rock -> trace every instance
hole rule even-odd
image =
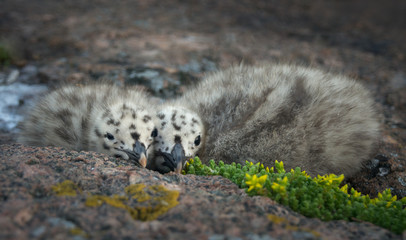
[[[151,67],[138,66],[134,67],[128,68],[126,70],[125,83],[130,85],[134,84],[146,86],[154,96],[163,98],[164,99],[172,98],[179,95],[183,92],[182,86],[188,85],[194,82],[197,78],[192,74],[181,71],[167,69],[160,67]]]
[[[390,171],[390,169],[386,167],[381,167],[383,168],[379,168],[379,172],[378,175],[382,177],[388,175]]]
[[[399,183],[403,186],[406,187],[406,177],[405,179],[400,176],[398,178]]]
[[[217,70],[216,64],[213,62],[207,59],[202,59],[201,63],[194,59],[193,59],[188,63],[184,65],[180,66],[179,65],[179,70],[186,73],[196,73],[209,72]]]
[[[126,161],[91,152],[68,151],[62,148],[47,147],[39,148],[15,144],[11,145],[0,145],[0,201],[0,239],[29,239],[33,238],[50,239],[99,239],[103,238],[118,239],[128,238],[135,239],[289,239],[399,239],[402,237],[369,223],[338,221],[323,222],[317,219],[307,218],[265,197],[250,197],[229,180],[218,176],[206,177],[191,175],[177,175],[173,173],[165,175],[133,166]],[[158,214],[156,220],[146,221],[138,221],[131,209],[136,209],[152,199],[140,194],[125,207],[119,205],[128,200],[119,200],[128,197],[128,186],[139,186],[145,184],[145,189],[159,189],[175,194],[174,204]],[[89,198],[97,196],[99,202],[91,202]],[[64,194],[63,191],[68,191],[74,194]],[[157,197],[149,192],[151,198]],[[59,188],[66,182],[65,188]]]
[[[17,79],[20,73],[19,70],[18,70],[15,69],[11,71],[8,76],[6,80],[6,84],[10,84],[14,83]]]
[[[24,83],[38,83],[37,75],[38,73],[38,69],[36,66],[32,65],[28,65],[21,69],[21,73],[18,79],[19,82]]]

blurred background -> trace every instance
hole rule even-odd
[[[66,82],[74,84],[92,81],[109,80],[119,85],[134,84],[144,85],[153,95],[165,99],[180,95],[187,86],[195,84],[205,73],[241,63],[252,64],[263,61],[276,62],[288,62],[317,67],[351,76],[357,79],[373,92],[379,110],[382,114],[382,142],[377,155],[358,179],[352,180],[354,185],[364,193],[371,193],[390,187],[399,195],[406,196],[406,156],[404,147],[406,142],[406,1],[392,0],[313,0],[288,0],[284,1],[268,0],[209,0],[193,1],[175,0],[157,1],[58,0],[0,0],[0,144],[14,143],[17,125],[34,100],[46,91]]]

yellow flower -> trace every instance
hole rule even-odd
[[[273,182],[271,187],[273,191],[278,192],[282,194],[285,194],[286,192],[286,187],[288,183],[288,178],[285,176],[283,179],[279,178],[277,178],[275,182]]]
[[[357,191],[353,188],[351,190],[351,194],[355,197],[360,197],[361,195],[361,193]]]
[[[285,175],[281,182],[282,184],[286,186],[286,185],[288,181],[287,175],[286,177]]]
[[[275,160],[275,168],[278,173],[284,173],[286,172],[284,168],[284,165],[282,161],[280,162],[277,161],[279,160]]]
[[[275,160],[275,166],[280,166],[280,168],[284,168],[284,165],[282,161],[280,162],[277,160]]]
[[[246,175],[246,182],[245,182],[249,187],[248,192],[252,191],[254,189],[259,190],[263,188],[263,184],[264,185],[267,178],[267,175],[264,175],[258,178],[255,174],[252,176],[250,176],[247,172]]]
[[[341,191],[348,195],[349,195],[348,192],[348,185],[347,184],[343,186],[340,188]]]
[[[386,207],[390,207],[392,203],[396,201],[397,200],[397,196],[396,195],[392,197],[388,202],[386,206]]]
[[[286,192],[286,187],[278,183],[274,182],[273,182],[271,187],[275,192],[279,192],[283,194],[284,193]]]
[[[305,171],[300,172],[303,173],[301,174],[307,178],[310,178],[310,174],[309,176]]]
[[[318,175],[316,179],[315,177],[316,182],[321,183],[325,183],[327,185],[338,184],[342,182],[344,178],[344,175],[342,174],[339,176],[334,175],[336,174],[331,174],[327,175],[323,175],[323,176]]]

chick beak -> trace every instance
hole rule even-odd
[[[174,171],[179,174],[181,173],[185,160],[185,154],[182,146],[180,143],[176,143],[171,152],[171,154],[174,160],[175,165],[175,169]]]
[[[138,161],[139,164],[145,168],[147,164],[146,150],[144,144],[142,144],[138,141],[136,141],[133,150],[136,156],[139,156],[139,158],[134,160]]]

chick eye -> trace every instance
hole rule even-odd
[[[158,133],[158,131],[156,128],[152,131],[151,136],[152,137],[157,137]]]
[[[106,139],[113,140],[114,140],[114,136],[112,134],[108,133],[104,136],[108,138]]]
[[[195,139],[194,143],[197,147],[200,143],[201,141],[201,138],[199,134]]]

